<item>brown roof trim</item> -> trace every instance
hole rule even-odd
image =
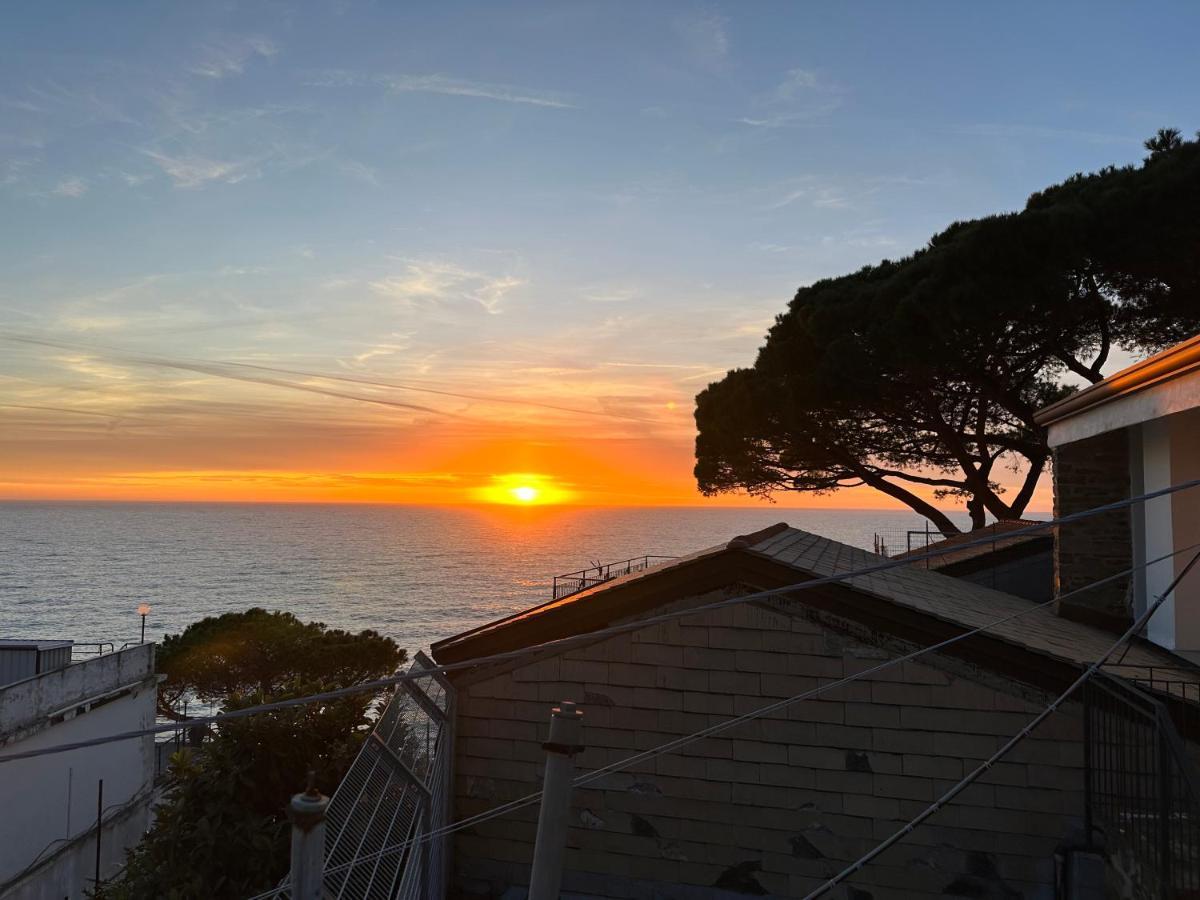
[[[785,522],[780,522],[749,534],[736,536],[726,544],[728,549],[742,549],[752,547],[789,529],[789,525]]]
[[[1160,383],[1200,369],[1200,334],[1189,339],[1114,374],[1035,413],[1034,418],[1038,425],[1046,426],[1112,400],[1146,389]]]
[[[446,664],[532,646],[563,637],[599,630],[626,618],[643,614],[669,601],[727,587],[736,581],[736,572],[730,568],[730,557],[742,553],[723,549],[718,552],[691,558],[676,564],[650,570],[628,579],[616,579],[559,601],[553,601],[431,644],[430,652],[436,663]]]

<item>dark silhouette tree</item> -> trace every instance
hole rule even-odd
[[[1152,352],[1200,329],[1200,219],[1193,214],[1200,197],[1200,147],[1166,130],[1151,140],[1157,148],[1141,166],[1075,176],[1032,197],[1023,212],[952,225],[915,255],[802,288],[770,330],[753,368],[732,371],[697,397],[696,481],[705,495],[738,490],[766,497],[784,489],[822,494],[865,484],[905,503],[946,533],[959,530],[925,495],[964,500],[974,528],[983,526],[989,513],[999,520],[1021,517],[1049,458],[1044,432],[1032,419],[1038,409],[1070,392],[1061,379],[1067,372],[1098,382],[1115,346]],[[1020,473],[1015,489],[1006,492],[997,479],[1005,467]]]

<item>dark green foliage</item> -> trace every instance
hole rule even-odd
[[[331,794],[352,761],[369,729],[368,711],[380,695],[370,693],[228,721],[212,731],[198,754],[178,753],[173,760],[173,779],[150,834],[129,855],[123,877],[105,886],[98,896],[106,900],[192,900],[196,898],[242,898],[269,888],[287,872],[290,829],[285,812],[289,798],[305,786],[309,769],[315,772],[315,786]],[[160,659],[176,690],[188,689],[220,703],[225,711],[330,690],[388,676],[404,661],[405,652],[371,630],[356,635],[302,622],[292,615],[256,609],[195,622],[182,635],[166,637]]]
[[[404,657],[393,641],[369,629],[356,634],[314,622],[305,624],[290,613],[253,608],[243,612],[205,618],[190,625],[181,635],[166,635],[157,653],[157,670],[168,677],[159,690],[160,712],[170,717],[178,717],[177,705],[182,697],[191,696],[207,702],[219,702],[232,695],[256,692],[270,696],[295,683],[353,684],[379,677],[378,672],[391,673]]]
[[[909,258],[890,261],[801,289],[771,329],[753,368],[732,371],[697,397],[696,479],[704,494],[741,490],[766,497],[781,489],[820,493],[866,484],[911,506],[945,532],[958,529],[914,488],[932,489],[935,498],[960,497],[978,528],[989,513],[1002,520],[1022,515],[1049,457],[1044,432],[1033,419],[1035,411],[1070,392],[1061,382],[1068,371],[1093,382],[1101,379],[1112,348],[1155,351],[1200,330],[1200,145],[1165,129],[1146,143],[1151,155],[1142,165],[1075,177],[1031,197],[1023,212],[954,224]],[[996,479],[1005,465],[1024,473],[1010,497]]]

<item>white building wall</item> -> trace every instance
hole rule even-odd
[[[1140,528],[1134,522],[1135,555],[1149,560],[1174,552],[1175,557],[1151,565],[1145,570],[1143,592],[1147,601],[1152,601],[1167,591],[1173,581],[1183,570],[1192,555],[1186,549],[1200,542],[1200,489],[1192,489],[1147,501]],[[1200,478],[1200,410],[1192,410],[1143,423],[1135,428],[1140,439],[1142,486],[1147,493]],[[1200,572],[1194,571],[1181,581],[1149,623],[1146,636],[1160,646],[1183,653],[1200,652]]]
[[[1200,479],[1200,408],[1174,415],[1165,420],[1170,426],[1171,474],[1175,484]],[[1174,559],[1174,575],[1181,574],[1195,551],[1188,552],[1184,549],[1200,542],[1200,488],[1194,488],[1172,496],[1171,521],[1173,547],[1181,552]],[[1193,569],[1176,587],[1173,600],[1176,625],[1176,649],[1187,652],[1200,652],[1200,571]]]
[[[1166,419],[1155,419],[1136,426],[1141,432],[1143,475],[1142,482],[1146,493],[1168,488],[1172,483],[1170,440],[1170,430]],[[1144,503],[1144,547],[1140,555],[1147,561],[1172,552],[1174,548],[1172,517],[1173,497],[1165,496]],[[1175,649],[1175,604],[1173,598],[1168,598],[1148,624],[1147,635],[1151,640],[1168,649]],[[1165,592],[1174,576],[1174,560],[1168,559],[1146,567],[1144,579],[1147,602],[1151,602]]]
[[[98,782],[103,779],[102,877],[111,876],[123,862],[124,850],[138,840],[148,824],[149,804],[155,769],[152,736],[10,762],[0,767],[0,806],[8,823],[0,843],[0,897],[82,898],[94,878]],[[17,753],[148,727],[154,724],[156,684],[151,647],[135,647],[130,658],[94,660],[68,667],[78,671],[49,673],[0,691],[0,718],[16,728],[0,735],[0,754]],[[76,685],[72,697],[65,686]]]

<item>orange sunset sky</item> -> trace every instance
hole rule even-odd
[[[1072,51],[1010,61],[1028,42],[1027,24],[1003,11],[956,5],[928,21],[896,6],[876,8],[871,30],[854,9],[781,6],[764,16],[735,4],[590,4],[528,4],[515,16],[502,4],[476,4],[468,17],[444,7],[381,4],[352,14],[339,3],[281,18],[270,5],[151,5],[127,29],[102,4],[82,5],[67,18],[29,5],[0,66],[0,500],[56,499],[457,503],[508,501],[524,486],[538,503],[757,505],[747,497],[701,498],[692,482],[693,396],[730,368],[751,365],[766,331],[799,286],[913,252],[951,222],[1021,208],[1029,194],[1076,172],[1140,160],[1145,134],[1191,108],[1188,77],[1163,78],[1157,64],[1098,72]],[[1038,20],[1046,40],[1068,49],[1104,44],[1094,18],[1063,11]],[[781,495],[781,505],[888,508],[887,498],[861,488],[829,496]],[[1132,11],[1118,29],[1123,37],[1150,25]],[[1029,509],[1050,509],[1048,476]],[[1149,120],[1144,97],[1161,102]]]
[[[2,409],[5,423],[3,494],[10,499],[405,502],[420,503],[532,502],[595,505],[758,504],[745,496],[703,498],[692,483],[692,392],[717,372],[700,364],[611,364],[560,357],[543,359],[539,347],[479,346],[454,381],[431,381],[426,373],[377,375],[347,364],[316,376],[316,359],[250,364],[193,360],[116,350],[94,342],[67,343],[8,338],[8,362],[21,362],[31,377],[8,376],[3,382],[20,396]],[[889,506],[886,499],[863,488],[823,497],[781,495],[781,505],[869,508]],[[744,353],[751,355],[756,340],[746,335]]]

